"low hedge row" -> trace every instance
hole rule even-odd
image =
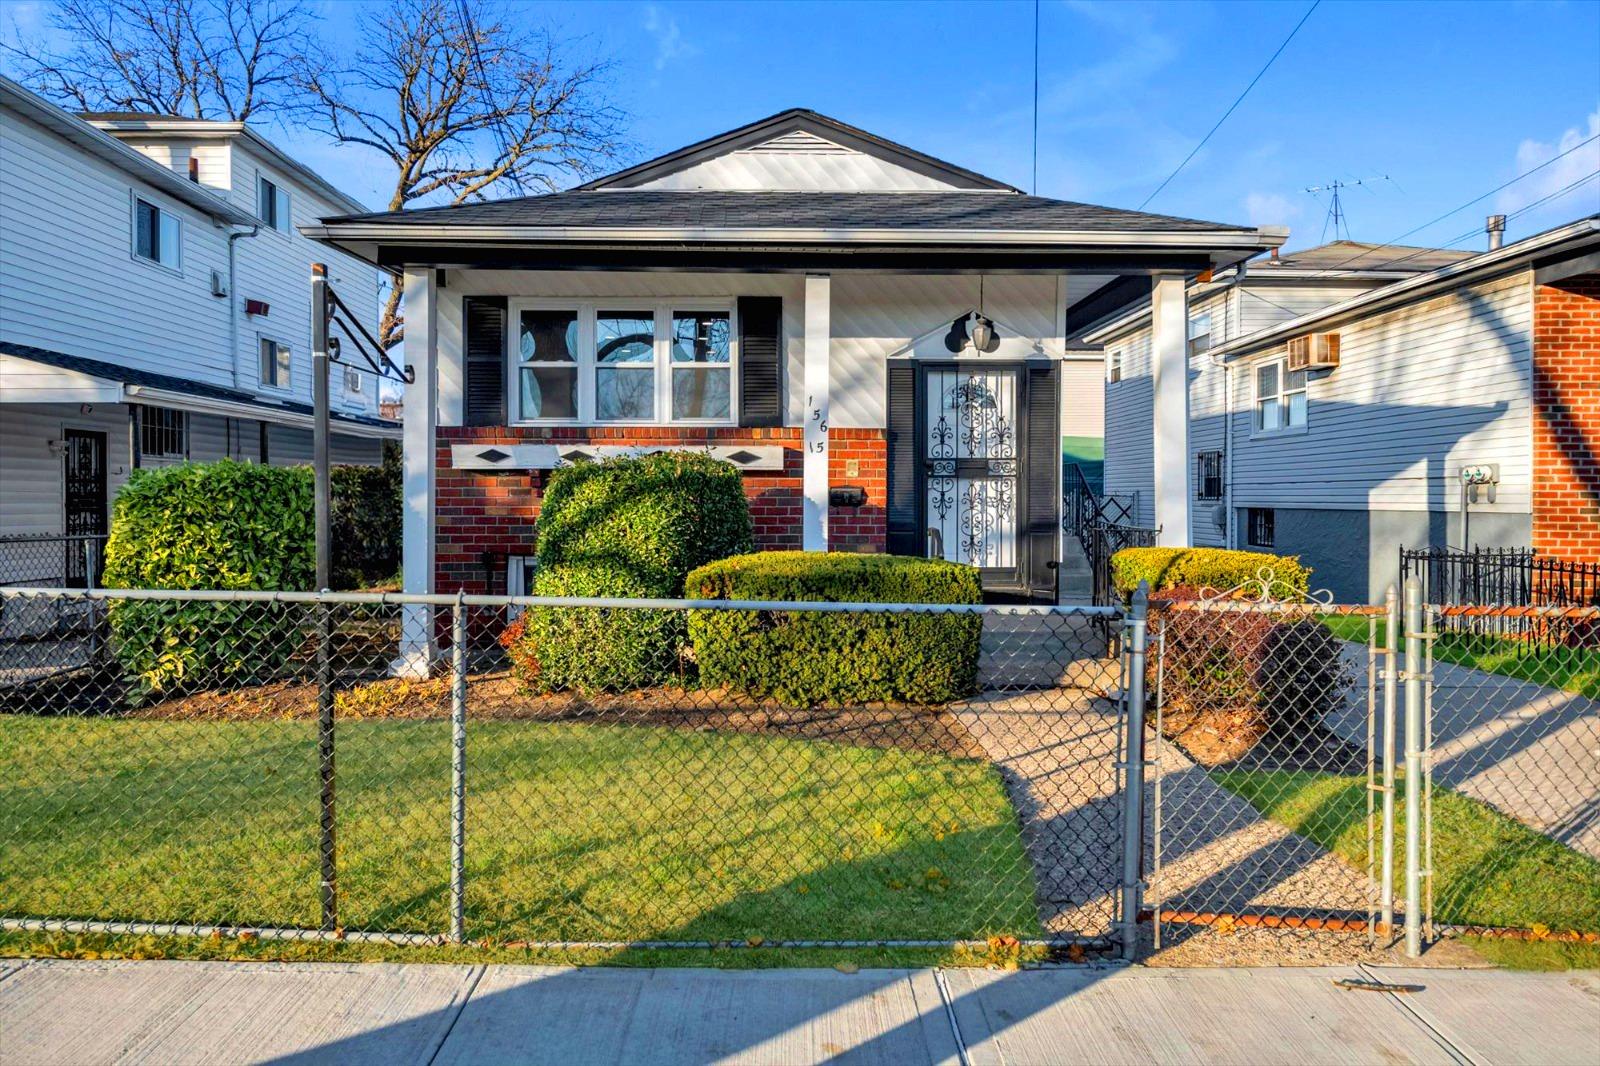
[[[804,705],[890,701],[942,703],[971,694],[976,687],[982,618],[974,613],[842,613],[702,610],[689,613],[688,631],[701,684]],[[941,561],[897,556],[794,552],[769,552],[731,557],[701,567],[689,575],[684,592],[691,599],[969,604],[982,602],[977,569]]]
[[[1113,587],[1124,600],[1130,598],[1141,581],[1147,582],[1152,593],[1171,588],[1184,587],[1220,593],[1260,579],[1265,571],[1270,571],[1274,582],[1274,595],[1307,594],[1311,572],[1297,557],[1267,553],[1209,548],[1144,547],[1124,549],[1115,553],[1111,561]]]

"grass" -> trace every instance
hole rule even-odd
[[[1600,700],[1600,648],[1567,646],[1532,648],[1524,642],[1506,638],[1442,632],[1434,642],[1434,655],[1437,660],[1478,669],[1563,690]],[[1363,616],[1325,616],[1322,621],[1339,638],[1365,644],[1368,639],[1368,620]],[[1377,623],[1379,642],[1384,641],[1387,623],[1381,619]]]
[[[466,924],[474,947],[426,949],[447,957],[473,951],[530,958],[522,941],[629,940],[951,939],[1038,935],[1032,874],[1000,777],[986,761],[773,737],[623,725],[473,721],[468,752]],[[318,781],[314,722],[300,721],[201,722],[0,717],[0,914],[265,926],[318,925]],[[439,933],[448,928],[450,739],[447,721],[341,721],[337,749],[340,924],[346,928]],[[22,936],[26,950],[73,955],[118,949],[173,954],[174,945],[154,938]],[[352,944],[279,944],[250,940],[246,951],[266,957],[416,957],[416,950]],[[720,964],[763,965],[766,952],[726,951]],[[597,961],[630,961],[649,953],[596,952]],[[233,941],[183,950],[239,951]]]
[[[1433,804],[1434,920],[1445,924],[1600,932],[1600,862],[1558,843],[1478,801],[1441,787],[1434,790]],[[1301,771],[1238,770],[1212,772],[1219,784],[1250,802],[1262,814],[1304,836],[1363,870],[1367,864],[1366,779]],[[1490,959],[1525,968],[1564,968],[1571,965],[1600,966],[1600,945],[1479,939],[1475,942]],[[1404,808],[1397,812],[1396,840],[1404,841]]]

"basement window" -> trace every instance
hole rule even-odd
[[[1275,548],[1275,511],[1270,508],[1246,508],[1246,536],[1248,546],[1262,548]]]

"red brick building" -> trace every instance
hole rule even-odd
[[[1600,269],[1538,284],[1534,293],[1533,366],[1532,370],[1533,456],[1532,544],[1537,550],[1559,558],[1600,563]]]

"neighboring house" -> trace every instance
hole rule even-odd
[[[1282,268],[1260,262],[1194,290],[1190,315],[1190,488],[1194,542],[1298,554],[1315,569],[1314,583],[1345,601],[1372,601],[1396,578],[1400,547],[1492,545],[1526,547],[1567,560],[1600,560],[1600,217],[1596,215],[1481,254],[1383,248],[1349,264],[1324,249],[1284,255],[1279,263],[1315,266],[1296,281],[1267,287]],[[1156,426],[1147,398],[1150,388],[1137,312],[1088,330],[1084,338],[1105,344],[1107,365],[1108,491],[1152,493],[1147,444]],[[1290,365],[1291,346],[1328,365],[1305,371]],[[1379,275],[1419,264],[1433,269],[1383,280]]]
[[[405,571],[407,591],[521,590],[547,470],[560,463],[640,448],[706,448],[744,470],[760,547],[934,553],[980,566],[991,594],[1051,599],[1061,547],[1061,440],[1099,427],[1100,353],[1068,349],[1063,326],[1074,308],[1127,277],[1169,309],[1156,339],[1169,361],[1181,358],[1185,278],[1229,266],[1283,242],[1284,233],[1044,199],[807,110],[790,110],[562,193],[468,205],[326,219],[305,232],[378,265],[405,271],[405,362],[418,370],[405,398],[407,502]]]
[[[240,124],[139,116],[74,116],[0,77],[0,534],[106,533],[110,499],[134,467],[225,457],[282,464],[310,461],[310,263],[326,259],[339,292],[371,329],[377,318],[378,273],[372,266],[307,240],[295,225],[360,206]],[[334,368],[334,461],[376,463],[383,438],[398,438],[399,426],[378,416],[375,379]]]

